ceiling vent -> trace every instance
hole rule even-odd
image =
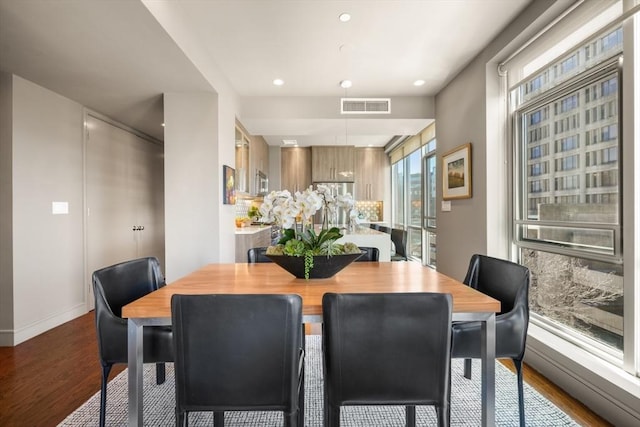
[[[341,98],[341,114],[390,114],[390,98]]]

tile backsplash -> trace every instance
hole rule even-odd
[[[383,221],[383,201],[356,201],[355,206],[362,218],[367,220],[374,221]]]

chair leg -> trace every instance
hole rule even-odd
[[[304,427],[304,418],[305,414],[304,410],[305,404],[305,365],[303,360],[302,369],[300,374],[298,394],[298,427]],[[306,342],[305,329],[305,325],[303,322],[302,329],[302,339],[301,337],[302,348],[305,349],[305,358],[306,356]]]
[[[283,416],[284,420],[284,427],[295,427],[302,426],[302,424],[298,424],[298,419],[299,411],[295,411],[290,413],[284,412]]]
[[[472,362],[471,359],[465,359],[464,362],[464,377],[468,379],[471,379],[472,376],[471,371]]]
[[[416,410],[415,406],[406,406],[406,427],[415,427],[416,423]]]
[[[450,427],[450,404],[443,404],[435,406],[437,418],[437,423],[438,427]]]
[[[519,412],[520,426],[525,427],[525,418],[524,399],[523,380],[523,376],[522,367],[523,361],[520,359],[513,359],[513,360],[517,373],[518,398],[519,402]]]
[[[103,365],[102,370],[101,393],[100,402],[99,423],[100,427],[104,427],[106,418],[106,401],[107,389],[108,377],[112,367],[112,365]]]
[[[166,378],[166,374],[165,363],[156,363],[156,384],[159,385],[164,383]]]
[[[214,414],[213,419],[214,417],[214,427],[224,427],[224,411],[215,411]]]
[[[176,406],[176,412],[175,410],[176,418],[176,426],[179,427],[188,427],[188,413],[185,411],[180,411]]]
[[[324,427],[340,427],[340,406],[336,405],[327,405],[325,400],[325,410]]]

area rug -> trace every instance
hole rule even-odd
[[[451,426],[477,426],[481,425],[480,386],[480,361],[474,361],[472,381],[463,377],[463,360],[454,359],[452,365]],[[175,426],[175,396],[173,364],[167,364],[167,381],[159,386],[155,384],[155,365],[144,365],[144,426]],[[320,335],[307,336],[305,392],[305,427],[321,427],[323,423],[323,388],[321,342]],[[343,407],[341,413],[341,425],[347,427],[404,426],[405,416],[403,407],[368,407]],[[496,422],[498,426],[518,426],[518,401],[515,375],[500,364],[496,362]],[[525,383],[525,409],[527,426],[549,427],[554,426],[578,426],[571,418]],[[108,383],[107,426],[125,426],[127,422],[127,371],[125,370]],[[226,412],[225,417],[225,426],[259,427],[283,425],[282,414],[277,412]],[[99,402],[99,393],[98,392],[62,422],[59,426],[98,426]],[[436,426],[435,412],[432,407],[417,407],[417,426]],[[189,417],[190,426],[213,426],[212,415],[208,413],[192,413]]]

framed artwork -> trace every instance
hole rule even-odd
[[[228,204],[235,205],[236,201],[235,170],[227,165],[223,165],[223,204]]]
[[[443,200],[462,199],[472,197],[471,155],[471,143],[467,143],[456,148],[444,154],[442,160]]]

